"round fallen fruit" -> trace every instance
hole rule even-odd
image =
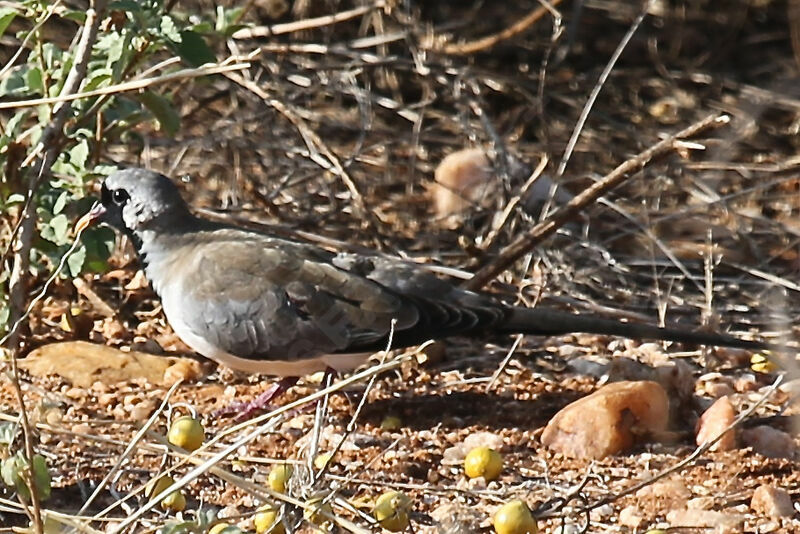
[[[187,502],[185,496],[179,491],[174,491],[162,500],[160,504],[161,508],[166,511],[179,512],[184,510]]]
[[[201,423],[195,418],[188,416],[183,416],[174,420],[169,430],[167,438],[170,443],[189,451],[194,451],[202,446],[204,439],[204,429]]]
[[[280,493],[285,493],[287,483],[291,477],[293,472],[293,467],[288,464],[281,464],[279,465],[275,465],[271,470],[268,477],[268,484],[273,491]]]
[[[213,526],[208,530],[208,534],[218,534],[222,532],[222,531],[230,526],[228,523],[218,523]]]
[[[390,431],[399,430],[402,425],[402,421],[399,417],[391,415],[387,415],[381,422],[380,427],[383,430]]]
[[[317,456],[314,460],[314,467],[318,470],[324,469],[327,464],[331,461],[332,457],[331,453],[324,453]]]
[[[753,354],[750,360],[753,371],[764,374],[768,374],[773,373],[779,370],[778,365],[770,359],[770,355],[768,351],[763,351],[765,352]]]
[[[522,500],[513,500],[502,506],[495,514],[493,520],[494,529],[497,534],[537,534],[538,531],[536,521],[532,516],[528,507]]]
[[[145,497],[151,500],[165,490],[174,483],[174,479],[168,475],[163,475],[155,479],[151,479],[145,487]]]
[[[328,494],[322,494],[311,498],[307,501],[304,507],[304,518],[308,521],[318,526],[322,526],[330,522],[329,516],[333,513],[330,502],[326,498]]]
[[[380,524],[384,528],[392,532],[399,532],[406,529],[409,524],[409,512],[411,508],[411,499],[401,492],[393,491],[388,491],[381,495],[376,501],[372,512],[373,516]]]
[[[280,509],[272,504],[268,504],[261,507],[254,517],[254,523],[256,534],[285,534],[285,528],[282,521],[280,521]]]
[[[502,471],[503,467],[503,460],[501,455],[493,449],[484,446],[472,449],[466,456],[464,462],[464,466],[466,475],[471,478],[483,477],[487,482],[496,479]]]

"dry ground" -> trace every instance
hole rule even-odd
[[[194,204],[229,219],[280,225],[282,232],[308,232],[467,271],[486,264],[536,220],[516,209],[489,251],[480,247],[496,214],[515,196],[527,176],[502,175],[456,228],[446,228],[431,213],[427,193],[436,163],[447,153],[474,144],[513,154],[533,166],[545,155],[553,177],[583,106],[610,57],[641,10],[638,3],[586,1],[579,22],[571,5],[562,5],[563,28],[547,15],[520,35],[469,54],[445,53],[437,43],[469,41],[507,28],[538,7],[535,1],[508,3],[405,2],[338,24],[259,40],[241,39],[228,44],[242,52],[267,45],[248,75],[289,111],[255,95],[247,86],[221,77],[181,86],[183,129],[175,139],[141,130],[142,144],[110,146],[111,158],[120,163],[144,165],[190,179],[183,188]],[[728,113],[733,122],[693,141],[705,148],[686,146],[652,162],[582,214],[575,224],[534,249],[490,287],[524,304],[538,301],[591,313],[613,313],[776,337],[796,332],[800,225],[796,150],[800,120],[798,68],[784,1],[655,2],[603,86],[560,182],[575,194],[645,147],[711,113]],[[448,343],[443,357],[411,362],[378,375],[348,440],[317,487],[333,489],[352,501],[377,495],[387,487],[402,488],[415,498],[415,531],[471,532],[489,529],[487,520],[496,504],[514,495],[551,510],[542,530],[553,533],[561,520],[597,532],[634,530],[619,524],[619,510],[636,503],[643,511],[642,531],[659,524],[676,505],[667,498],[623,496],[587,515],[578,510],[622,491],[687,457],[693,451],[692,424],[705,400],[705,382],[725,379],[735,387],[741,408],[759,398],[774,376],[753,374],[746,354],[624,342],[596,335],[524,340],[491,389],[486,388],[513,340]],[[597,462],[564,459],[542,448],[539,431],[559,408],[596,388],[599,379],[565,363],[580,356],[650,358],[653,352],[674,353],[690,366],[698,395],[672,424],[677,439]],[[51,462],[56,490],[48,506],[71,514],[116,463],[137,429],[166,396],[167,388],[138,380],[80,388],[56,378],[25,380],[27,403],[41,424],[40,449]],[[128,247],[115,253],[111,273],[83,278],[92,292],[114,312],[108,317],[67,279],[59,281],[32,318],[25,339],[27,350],[58,340],[79,339],[158,352],[185,350],[168,329],[154,296],[142,280]],[[747,507],[754,487],[769,482],[800,496],[800,482],[794,461],[766,458],[744,449],[725,453],[707,453],[672,476],[713,509],[746,516],[746,531],[799,531],[800,519],[771,520],[754,516]],[[217,467],[262,486],[271,461],[306,460],[314,428],[321,429],[320,451],[329,451],[352,419],[365,382],[331,397],[323,420],[315,424],[313,411],[292,412]],[[233,399],[250,399],[268,386],[268,379],[212,370],[205,378],[181,385],[169,400],[190,403],[202,416],[211,437],[234,426],[210,414]],[[500,480],[485,487],[466,481],[459,467],[448,464],[445,451],[480,431],[500,435],[508,466]],[[258,501],[253,490],[218,475],[204,474],[188,486],[189,508],[224,508],[227,515],[251,513]],[[89,511],[95,513],[148,480],[165,456],[159,449],[141,445]],[[306,10],[299,3],[280,22],[332,13],[352,7],[348,2],[321,2]],[[781,391],[753,416],[791,415],[791,394]],[[248,20],[270,25],[268,2],[256,2]],[[216,453],[253,429],[249,427],[223,437],[204,454]],[[68,332],[58,325],[63,313],[76,304],[82,311]],[[166,519],[152,512],[136,525],[141,533],[158,527]],[[137,497],[107,516],[122,519],[144,503]],[[281,401],[290,402],[319,389],[305,381]],[[1,397],[5,414],[19,411],[6,382]],[[347,172],[323,170],[316,161],[332,161],[328,149]],[[297,130],[299,120],[320,138],[308,145]],[[399,430],[380,429],[387,414],[401,418]],[[334,511],[367,529],[367,521],[337,506]],[[361,38],[378,35],[386,43],[362,48]],[[308,51],[308,44],[330,45],[327,55]],[[19,524],[19,516],[0,511],[0,521]],[[309,485],[298,482],[292,493],[301,500]],[[163,417],[152,429],[164,433]],[[550,36],[564,29],[553,46]]]

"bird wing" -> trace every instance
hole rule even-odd
[[[505,311],[492,300],[457,288],[415,264],[381,257],[356,254],[334,255],[311,245],[235,230],[218,230],[195,238],[183,253],[195,259],[181,278],[181,285],[172,296],[161,295],[168,318],[185,330],[220,350],[241,358],[275,360],[295,360],[333,353],[373,352],[385,348],[394,319],[394,347],[408,346],[436,337],[471,331],[500,319]],[[180,313],[170,313],[180,305]]]
[[[319,354],[348,351],[348,347],[370,345],[386,337],[395,318],[399,328],[411,328],[418,320],[417,307],[375,282],[334,266],[324,251],[302,244],[236,231],[216,231],[202,238],[198,237],[182,252],[195,257],[190,271],[179,278],[180,286],[173,295],[162,297],[168,317],[173,324],[173,316],[192,334],[224,352],[243,358],[286,360],[308,358]],[[180,313],[170,313],[179,306]]]

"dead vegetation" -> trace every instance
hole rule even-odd
[[[247,59],[248,69],[169,81],[183,126],[174,137],[142,126],[127,138],[103,147],[103,161],[147,166],[185,180],[184,191],[204,214],[337,247],[367,247],[441,266],[456,277],[494,264],[540,221],[554,221],[553,213],[529,209],[522,196],[541,161],[542,175],[577,196],[628,162],[618,183],[543,240],[525,245],[514,263],[486,287],[527,305],[543,301],[590,313],[701,326],[778,340],[795,338],[800,207],[797,148],[800,98],[785,2],[632,3],[591,1],[543,6],[538,2],[285,2],[255,0],[242,18],[250,25],[218,44],[218,58]],[[24,377],[23,388],[38,451],[49,460],[54,494],[41,508],[59,513],[58,522],[94,531],[155,531],[167,521],[138,491],[160,469],[175,469],[174,479],[186,482],[187,510],[212,509],[242,526],[270,494],[265,481],[272,463],[297,463],[284,508],[287,524],[309,530],[299,510],[318,491],[328,491],[337,530],[376,531],[362,505],[391,487],[412,495],[414,531],[489,532],[492,512],[512,496],[528,501],[545,532],[634,532],[662,525],[785,533],[799,530],[797,516],[764,518],[749,507],[754,490],[763,483],[780,487],[797,499],[800,483],[793,459],[766,458],[749,448],[693,454],[695,420],[725,384],[739,414],[759,403],[742,426],[770,425],[792,432],[797,387],[792,372],[776,390],[774,375],[754,373],[742,352],[649,344],[591,336],[519,340],[501,373],[496,373],[514,340],[499,339],[487,344],[457,341],[401,356],[335,384],[349,395],[332,394],[310,379],[288,393],[282,411],[242,425],[209,417],[213,410],[264,391],[269,380],[216,370],[173,388],[141,379],[77,386],[61,378]],[[631,453],[588,462],[550,453],[540,442],[541,430],[561,407],[595,390],[600,380],[631,378],[612,362],[630,357],[654,366],[666,352],[688,369],[687,397],[672,399],[671,439],[639,446]],[[167,325],[129,250],[122,246],[111,259],[111,272],[74,281],[58,277],[24,326],[24,352],[57,341],[83,340],[152,352],[186,352]],[[435,167],[446,155],[467,147],[482,147],[494,168],[456,218],[435,213],[431,197]],[[469,438],[496,440],[507,464],[498,482],[467,481],[451,452]],[[211,443],[190,457],[164,443],[169,405],[185,402],[202,414]],[[730,120],[664,146],[658,157],[635,159],[665,138],[712,116]],[[2,526],[28,524],[10,491],[0,501]],[[20,407],[10,381],[4,378],[0,399],[5,420],[16,422]],[[313,467],[314,457],[336,451],[325,471]],[[721,514],[702,518],[672,515],[687,509]],[[214,10],[214,4],[200,0],[177,9]],[[401,428],[381,428],[388,414],[400,418]],[[678,465],[680,469],[655,483],[654,476]]]

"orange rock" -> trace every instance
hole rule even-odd
[[[741,533],[744,522],[744,518],[741,514],[710,510],[697,510],[687,509],[685,510],[673,510],[667,514],[667,521],[672,525],[683,527],[688,527],[714,529],[714,532],[727,533]]]
[[[736,417],[736,412],[728,397],[721,397],[704,412],[697,423],[696,432],[696,441],[697,445],[701,445],[715,438],[723,432],[725,428],[732,424]],[[710,450],[715,451],[726,451],[736,449],[736,438],[734,430],[730,430],[716,443],[712,446]]]
[[[144,378],[154,384],[168,384],[175,381],[175,375],[198,377],[203,376],[199,362],[185,358],[158,356],[136,351],[125,352],[115,348],[81,341],[73,341],[45,345],[34,350],[24,359],[19,362],[21,367],[34,376],[59,375],[75,386],[88,388],[97,381],[109,384]],[[175,367],[166,379],[165,373],[180,363],[181,370]]]
[[[761,515],[773,517],[789,517],[794,515],[792,500],[788,492],[780,488],[766,485],[761,485],[754,492],[750,505],[753,511]]]
[[[483,149],[479,148],[466,148],[450,154],[441,161],[435,172],[435,184],[430,188],[436,214],[439,218],[463,212],[473,204],[477,202],[497,185],[492,166]]]
[[[640,438],[665,431],[668,423],[669,403],[666,393],[658,383],[650,381],[619,382],[606,385],[596,392],[569,405],[556,414],[542,433],[542,443],[550,449],[571,457],[597,459],[622,452],[631,448]]]

